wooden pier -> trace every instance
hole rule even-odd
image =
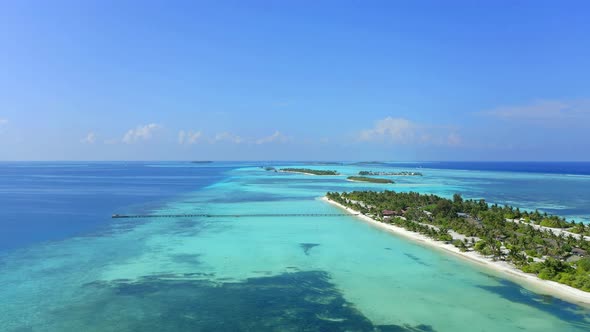
[[[360,214],[344,213],[313,213],[291,214],[249,214],[244,214],[153,214],[137,215],[115,214],[111,217],[115,219],[132,218],[192,218],[196,217],[213,218],[246,217],[331,217],[352,216],[356,216]]]

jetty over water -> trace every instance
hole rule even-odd
[[[112,215],[112,219],[137,218],[192,218],[196,217],[215,218],[240,217],[330,217],[353,216],[357,216],[361,214],[347,213],[312,213],[290,214],[280,213],[282,214],[246,213],[244,214],[152,214],[138,215],[116,214]]]

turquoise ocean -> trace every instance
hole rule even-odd
[[[396,163],[381,164],[273,162],[155,163],[14,163],[0,163],[0,331],[471,331],[590,331],[590,309],[533,291],[477,265],[384,232],[351,216],[289,217],[232,216],[246,214],[329,214],[342,212],[318,199],[328,191],[374,190],[419,191],[448,197],[460,192],[465,198],[484,198],[493,203],[506,204],[558,214],[581,222],[590,222],[590,164]],[[394,177],[395,185],[367,184],[345,181],[345,177],[362,171],[420,171],[424,176]],[[340,171],[341,176],[313,176],[265,171],[261,166],[327,169]],[[214,218],[196,217],[110,219],[113,214],[210,214],[227,216]]]

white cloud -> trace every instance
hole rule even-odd
[[[191,131],[185,132],[184,130],[180,130],[178,136],[178,143],[182,145],[184,144],[189,145],[190,145],[198,143],[202,136],[202,132],[200,131],[195,132]]]
[[[454,146],[460,145],[463,143],[462,140],[461,136],[454,132],[453,132],[449,134],[447,138],[447,145]]]
[[[395,143],[407,144],[415,140],[417,128],[417,126],[408,119],[387,117],[386,119],[378,120],[373,128],[361,131],[359,135],[359,140],[364,141],[387,141]]]
[[[96,135],[94,132],[90,132],[83,138],[82,138],[80,142],[84,144],[94,144],[96,141]]]
[[[276,142],[278,143],[282,143],[286,142],[290,139],[284,135],[279,131],[277,129],[272,135],[258,139],[257,139],[255,143],[258,144],[263,144]]]
[[[443,145],[456,146],[462,144],[462,140],[459,134],[447,126],[420,124],[404,118],[396,118],[389,117],[376,121],[373,128],[360,131],[357,137],[360,142],[378,142],[405,145]]]
[[[525,105],[509,106],[503,106],[488,111],[480,112],[480,114],[487,115],[506,120],[512,119],[537,120],[549,120],[578,119],[584,117],[590,116],[590,100],[572,100],[568,101],[558,100],[539,100]]]
[[[239,136],[236,135],[228,132],[223,132],[215,135],[210,141],[210,143],[224,142],[228,142],[232,143],[239,144],[244,142],[244,139]]]
[[[135,129],[131,129],[126,133],[122,139],[122,143],[130,144],[151,139],[156,131],[162,127],[160,125],[153,123],[146,125],[138,125]]]
[[[178,143],[182,145],[190,145],[205,142],[212,144],[222,143],[241,144],[254,144],[258,145],[272,143],[284,143],[289,141],[292,139],[277,130],[271,135],[259,138],[258,139],[254,138],[243,137],[230,132],[221,132],[211,136],[207,136],[201,131],[190,131],[180,130],[178,133]]]

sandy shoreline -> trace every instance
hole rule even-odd
[[[300,174],[316,176],[316,174],[304,172],[294,171],[277,170],[277,172],[283,173],[287,173]]]
[[[377,182],[365,181],[355,180],[347,179],[345,180],[350,182],[365,183],[377,184],[388,185],[392,185],[396,183],[391,182],[393,183]]]
[[[357,211],[330,200],[326,197],[322,197],[321,200],[345,210],[350,213],[357,214],[357,217],[370,224],[381,229],[412,240],[420,244],[444,251],[484,267],[523,286],[528,289],[535,292],[551,295],[555,297],[582,305],[586,307],[590,307],[590,293],[562,284],[552,281],[541,279],[532,274],[526,273],[520,270],[508,263],[503,261],[494,261],[481,255],[476,252],[462,252],[455,246],[431,239],[421,234],[409,231],[401,227],[390,224],[382,223],[362,214]]]

